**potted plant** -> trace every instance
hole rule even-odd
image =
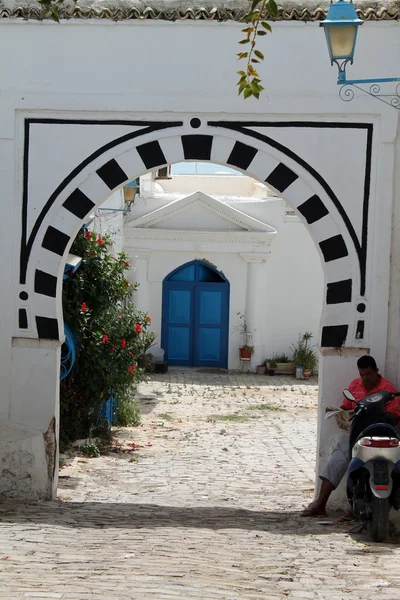
[[[266,361],[266,365],[268,370],[268,374],[271,376],[274,376],[275,374],[275,370],[277,367],[277,362],[273,359],[267,359]]]
[[[257,374],[262,375],[264,375],[266,370],[266,364],[261,364],[263,365],[257,365],[256,370],[257,370]]]
[[[240,357],[241,360],[250,360],[253,352],[254,351],[254,347],[252,338],[252,334],[254,330],[250,332],[246,318],[246,314],[238,312],[237,314],[241,322],[233,331],[240,331],[241,335],[240,343],[239,347]]]
[[[305,332],[304,334],[300,334],[298,340],[297,344],[293,345],[293,357],[296,367],[302,367],[302,375],[307,378],[307,377],[311,376],[317,364],[317,355],[310,345],[310,341],[313,336],[313,334],[309,332]]]
[[[295,365],[293,361],[285,354],[284,353],[279,355],[274,355],[274,360],[275,360],[277,364],[276,371],[282,374],[287,374],[291,375],[294,373],[295,369]]]

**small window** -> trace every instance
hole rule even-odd
[[[171,179],[171,165],[167,165],[167,166],[157,169],[155,173],[155,179]]]

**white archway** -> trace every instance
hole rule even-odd
[[[319,458],[324,461],[329,451],[326,441],[331,426],[323,421],[323,404],[330,402],[332,384],[353,374],[354,366],[342,363],[343,349],[355,356],[362,354],[368,346],[368,303],[366,299],[366,239],[368,208],[372,125],[359,124],[367,133],[367,158],[365,182],[363,234],[360,242],[349,217],[335,193],[317,170],[287,146],[266,135],[262,130],[262,122],[209,121],[194,117],[184,121],[134,121],[134,130],[101,146],[73,168],[49,197],[36,204],[29,232],[27,225],[29,179],[27,154],[25,156],[19,284],[14,340],[13,359],[18,384],[11,391],[10,422],[31,427],[33,407],[29,373],[35,368],[43,411],[37,421],[35,432],[45,432],[42,464],[47,464],[45,475],[41,466],[36,495],[48,497],[56,490],[56,449],[46,441],[52,433],[57,437],[58,393],[58,376],[59,350],[63,335],[61,296],[62,278],[66,256],[76,234],[89,214],[114,191],[129,181],[155,168],[182,161],[207,161],[231,166],[270,186],[295,209],[309,230],[321,258],[324,273],[325,291],[319,344],[324,356],[321,368]]]
[[[62,319],[60,302],[61,275],[66,254],[84,219],[116,189],[132,179],[152,169],[184,160],[203,160],[233,166],[273,188],[295,208],[309,230],[321,257],[323,266],[326,290],[320,342],[321,347],[365,346],[365,319],[359,315],[368,308],[362,298],[365,291],[365,256],[349,219],[333,191],[313,168],[289,150],[261,136],[249,138],[244,127],[229,130],[225,124],[209,123],[198,133],[181,133],[182,124],[174,122],[170,127],[148,132],[149,126],[139,135],[124,136],[113,144],[101,149],[84,164],[78,166],[47,201],[43,208],[36,234],[21,251],[21,282],[19,316],[16,337],[47,339],[62,339]],[[192,128],[198,129],[196,119],[191,119]]]

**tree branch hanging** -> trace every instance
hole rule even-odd
[[[246,34],[246,37],[239,41],[240,46],[250,44],[249,50],[240,52],[237,55],[239,60],[246,60],[246,68],[237,72],[240,77],[237,83],[239,87],[238,92],[239,95],[243,94],[245,99],[252,96],[259,99],[261,93],[264,88],[261,84],[261,80],[258,72],[254,66],[264,60],[264,54],[256,48],[257,36],[264,36],[272,32],[272,28],[270,24],[263,19],[269,16],[276,18],[278,13],[278,8],[275,0],[253,0],[250,10],[243,18],[241,22],[248,23],[247,27],[243,28],[242,32]],[[260,8],[256,9],[259,4]]]

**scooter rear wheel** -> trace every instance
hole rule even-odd
[[[373,541],[378,542],[383,542],[387,538],[389,531],[389,511],[390,507],[389,503],[389,499],[384,499],[378,498],[374,495],[372,495],[372,505],[371,518],[369,522],[369,531]]]

